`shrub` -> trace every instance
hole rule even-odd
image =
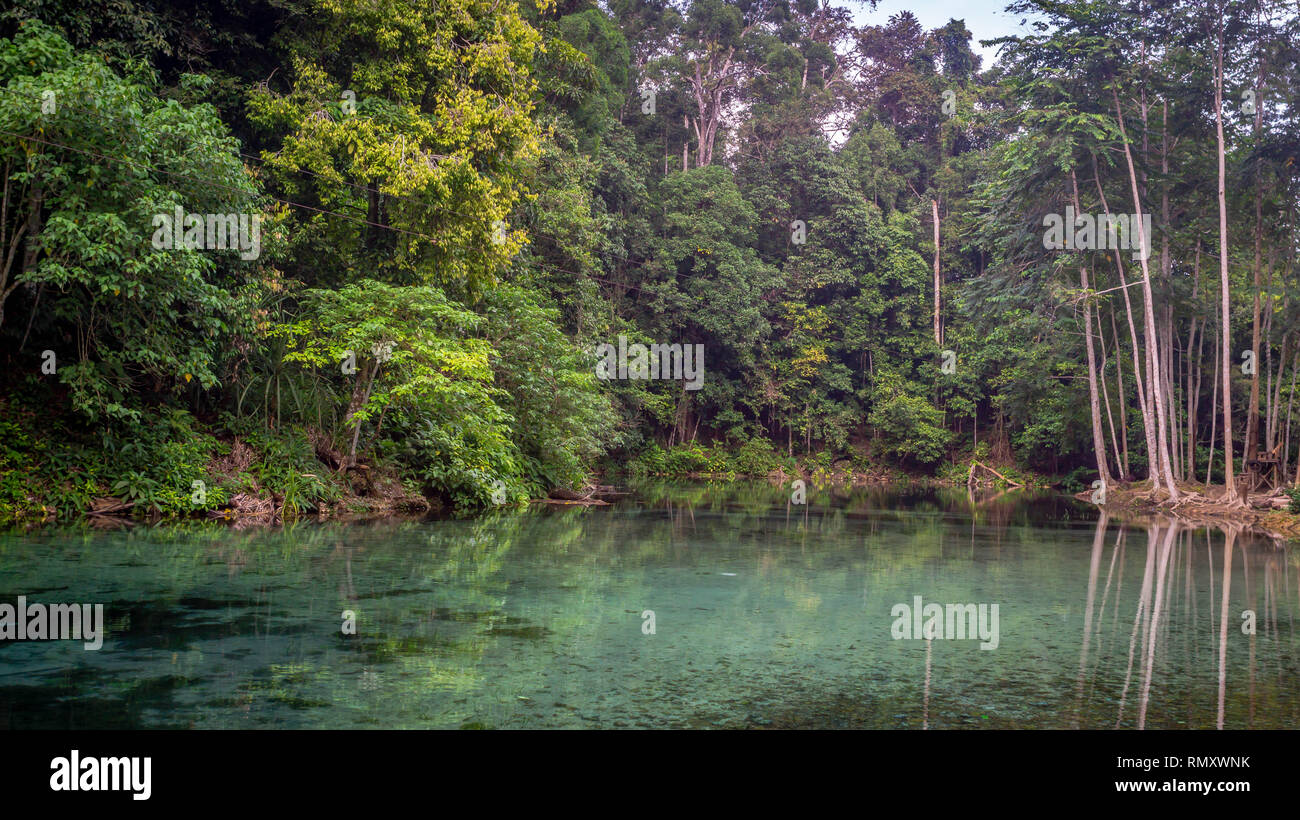
[[[943,413],[923,398],[899,394],[876,406],[869,415],[869,423],[877,428],[880,438],[880,446],[884,453],[900,460],[928,466],[937,463],[944,456],[951,434],[943,426]]]

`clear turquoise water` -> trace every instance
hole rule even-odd
[[[230,529],[207,525],[0,534],[0,601],[104,603],[107,636],[100,652],[85,651],[79,642],[0,642],[0,727],[394,728],[835,727],[874,728],[1037,727],[1295,727],[1300,710],[1296,621],[1300,565],[1286,546],[1258,536],[1236,535],[1225,574],[1225,532],[1098,521],[1095,510],[1059,496],[1006,495],[974,504],[964,491],[810,490],[808,506],[789,506],[789,490],[757,482],[714,485],[646,485],[630,500],[608,508],[538,508],[471,519]],[[926,602],[999,604],[999,646],[985,651],[971,640],[894,640],[892,607],[917,595]],[[1256,611],[1256,635],[1242,634],[1243,610]],[[356,613],[357,635],[342,634],[343,610]],[[643,611],[655,612],[655,634],[643,633]]]

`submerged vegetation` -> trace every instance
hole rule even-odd
[[[1295,270],[1300,19],[1288,4],[1016,0],[1010,8],[1037,22],[1027,35],[1000,40],[997,63],[986,67],[962,19],[928,31],[906,11],[884,19],[871,4],[817,0],[585,0],[524,2],[373,0],[162,1],[19,0],[0,15],[0,158],[5,174],[0,243],[0,520],[68,519],[89,511],[178,516],[254,509],[279,513],[516,504],[616,468],[647,475],[926,476],[962,484],[976,461],[1017,482],[1052,482],[1073,492],[1143,481],[1143,493],[1170,503],[1203,496],[1230,511],[1247,495],[1300,481],[1294,398],[1300,363],[1300,293]],[[686,379],[645,352],[700,345],[700,381]],[[597,348],[629,342],[617,373],[598,367]]]

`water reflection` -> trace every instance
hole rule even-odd
[[[0,642],[0,727],[304,727],[1060,727],[1065,728],[1292,727],[1300,715],[1295,616],[1300,595],[1287,546],[1238,528],[1199,528],[1164,519],[1119,521],[1059,495],[890,488],[808,488],[806,504],[793,504],[790,486],[758,482],[730,484],[644,483],[631,499],[609,508],[541,508],[460,520],[291,525],[277,530],[216,528],[208,524],[0,535],[0,600],[104,602],[108,634],[101,652],[83,652],[64,642]],[[1001,636],[995,650],[942,635],[895,640],[891,608],[918,595],[931,602],[999,604]],[[643,634],[641,612],[655,611],[656,634]],[[355,636],[339,628],[345,610],[356,615]]]
[[[1145,728],[1154,714],[1161,726],[1240,727],[1295,726],[1296,706],[1294,613],[1289,568],[1295,559],[1283,542],[1273,543],[1234,524],[1200,527],[1160,517],[1139,525],[1114,524],[1104,515],[1097,521],[1090,559],[1076,695],[1075,716],[1103,706],[1114,674],[1116,650],[1123,658],[1123,675],[1113,726]],[[1140,560],[1142,571],[1137,601],[1130,605],[1131,625],[1120,619],[1124,568]],[[1206,686],[1198,684],[1208,678],[1214,680],[1213,721],[1209,720]],[[1128,535],[1133,534],[1142,546],[1136,558],[1124,556]],[[1136,715],[1127,714],[1129,692],[1135,685],[1139,692]],[[1106,607],[1113,585],[1116,596],[1109,628],[1106,622]],[[1105,580],[1099,579],[1109,537],[1110,555]],[[1262,667],[1271,667],[1266,685],[1257,685]],[[1101,605],[1093,615],[1098,583],[1103,584]],[[1286,629],[1279,629],[1278,608],[1285,613]],[[1262,583],[1263,611],[1256,611]]]

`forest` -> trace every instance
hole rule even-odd
[[[929,30],[911,13],[879,14],[871,0],[248,0],[16,0],[0,19],[0,520],[64,520],[91,511],[173,516],[266,508],[282,515],[370,507],[484,508],[581,488],[621,470],[654,475],[908,476],[965,482],[975,463],[1075,492],[1130,486],[1163,505],[1199,499],[1228,511],[1300,482],[1300,283],[1296,274],[1300,78],[1300,7],[1288,0],[1013,0],[1027,33],[998,39],[991,65],[961,18]]]

